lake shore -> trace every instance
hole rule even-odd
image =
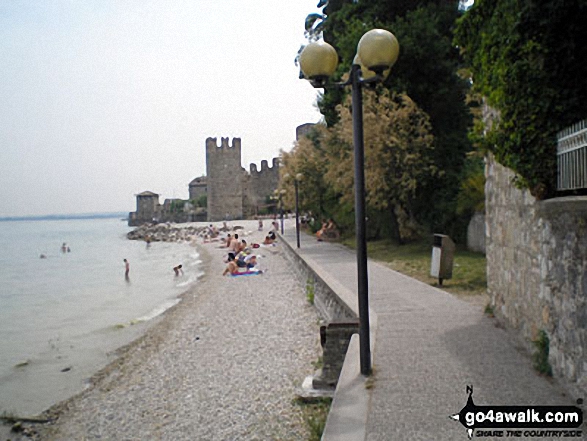
[[[222,260],[227,250],[219,248],[220,242],[203,243],[198,239],[198,247],[203,263],[205,275],[194,288],[184,294],[180,303],[166,312],[142,337],[118,351],[118,358],[91,378],[90,386],[81,393],[49,409],[41,416],[56,420],[51,424],[34,427],[36,439],[64,440],[73,439],[302,439],[307,435],[300,408],[291,401],[305,376],[312,374],[313,365],[320,355],[318,320],[314,308],[307,303],[303,289],[296,281],[281,253],[281,247],[263,247],[253,251],[259,256],[259,267],[265,271],[262,275],[247,277],[220,276],[225,266]],[[246,241],[260,243],[268,230],[258,233],[255,221],[238,221],[244,227]]]

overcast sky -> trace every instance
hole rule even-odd
[[[243,166],[248,170],[251,163],[278,156],[280,149],[290,150],[295,139],[295,126],[321,119],[315,107],[316,92],[306,81],[298,80],[298,70],[293,61],[303,40],[304,20],[308,13],[317,12],[317,0],[274,1],[254,0],[27,0],[0,0],[0,216],[125,211],[135,210],[135,194],[145,190],[158,192],[162,199],[174,197],[187,199],[189,181],[205,173],[205,141],[207,137],[241,137]]]

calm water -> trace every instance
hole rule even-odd
[[[91,220],[30,221],[0,222],[0,410],[24,414],[35,414],[83,389],[89,377],[111,360],[113,350],[131,341],[144,331],[149,321],[176,303],[180,295],[201,276],[199,256],[195,248],[187,244],[154,243],[148,248],[141,242],[127,240],[125,236],[130,229],[120,219],[97,219]],[[175,277],[172,268],[181,262],[185,271],[183,276]],[[124,278],[124,257],[130,262],[130,280]],[[62,242],[67,243],[72,252],[61,253]]]

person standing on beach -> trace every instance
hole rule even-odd
[[[235,233],[230,245],[230,251],[232,251],[236,256],[240,250],[240,243],[238,239],[239,238],[238,234]]]
[[[175,276],[183,275],[182,265],[181,264],[173,268],[174,272],[175,272]]]
[[[128,281],[129,277],[130,265],[127,259],[123,259],[123,260],[125,264],[125,279],[127,279]]]

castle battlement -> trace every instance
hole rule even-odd
[[[241,148],[241,139],[235,137],[232,141],[232,145],[229,145],[229,137],[221,137],[221,143],[219,147],[217,144],[217,138],[210,137],[206,139],[206,149],[207,153],[221,152],[225,152],[238,153],[240,156]]]
[[[272,172],[272,173],[278,170],[279,168],[279,158],[273,158],[271,167],[269,167],[268,162],[267,160],[262,160],[261,163],[261,168],[259,171],[256,164],[252,163],[251,163],[249,167],[249,171],[251,175],[256,174],[260,174],[264,172]]]
[[[222,137],[218,147],[217,138],[206,138],[206,186],[208,221],[215,221],[229,218],[236,219],[256,214],[265,201],[267,196],[272,194],[279,184],[279,158],[273,158],[271,168],[267,160],[261,161],[260,171],[256,164],[250,164],[248,173],[241,165],[241,138],[232,138],[232,145],[229,144],[230,138]]]

